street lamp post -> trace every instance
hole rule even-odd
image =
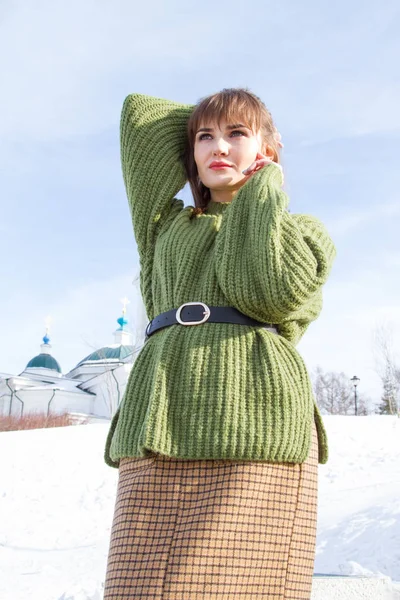
[[[358,413],[357,408],[357,388],[358,382],[361,380],[356,376],[354,375],[352,379],[349,381],[352,381],[354,386],[354,393],[355,411],[355,415],[356,417]]]

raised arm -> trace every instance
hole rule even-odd
[[[316,218],[306,215],[294,215],[287,212],[288,198],[282,187],[282,172],[276,164],[270,164],[252,175],[235,196],[226,211],[217,237],[216,260],[216,271],[219,283],[228,300],[241,311],[259,320],[276,324],[287,323],[293,318],[309,320],[316,317],[320,309],[321,301],[319,290],[327,280],[336,252],[333,242],[322,223]]]
[[[135,237],[141,261],[145,260],[148,254],[152,255],[156,235],[171,214],[183,208],[183,203],[174,199],[178,191],[184,186],[186,179],[181,158],[186,140],[186,125],[193,107],[167,100],[141,94],[131,94],[125,99],[122,110],[120,127],[121,157],[123,175],[132,218]]]

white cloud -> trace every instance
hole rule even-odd
[[[329,231],[333,236],[346,235],[359,228],[375,222],[379,222],[381,228],[384,227],[382,220],[388,220],[400,216],[400,205],[398,202],[390,201],[388,202],[360,209],[353,209],[337,217],[331,217],[329,224]]]
[[[156,94],[164,87],[165,95],[189,101],[225,85],[249,85],[275,108],[290,131],[305,133],[310,130],[320,130],[321,134],[350,132],[356,134],[377,131],[398,131],[400,126],[398,106],[399,86],[394,80],[390,67],[399,45],[397,33],[386,35],[396,16],[396,3],[386,3],[384,11],[374,3],[364,3],[361,17],[358,9],[346,10],[346,19],[341,18],[345,4],[339,1],[334,6],[320,5],[316,1],[294,5],[259,6],[256,19],[241,24],[241,19],[247,17],[247,7],[238,2],[226,6],[205,0],[201,13],[183,2],[140,4],[122,0],[110,2],[92,0],[63,2],[44,0],[34,3],[11,1],[0,25],[0,58],[3,92],[0,98],[1,134],[16,138],[44,140],[79,134],[86,134],[117,126],[122,98],[133,90]]]
[[[382,254],[382,263],[386,268],[395,269],[396,269],[400,268],[400,251],[398,252],[386,252],[385,250]]]
[[[0,98],[1,124],[1,135],[32,137],[38,140],[94,132],[117,124],[123,96],[140,86],[138,73],[146,73],[149,64],[167,61],[184,63],[190,60],[188,52],[182,50],[189,47],[195,29],[202,27],[201,18],[194,20],[190,28],[179,28],[173,17],[166,28],[165,18],[171,17],[170,6],[153,2],[151,11],[142,10],[144,6],[121,0],[111,3],[91,0],[82,3],[76,0],[67,3],[46,1],[34,4],[12,2],[0,28],[0,61],[3,93]],[[117,101],[118,109],[114,113],[113,98]]]

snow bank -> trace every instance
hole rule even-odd
[[[0,435],[0,599],[8,600],[101,600],[117,481],[117,471],[106,466],[103,461],[103,451],[108,424],[4,433]],[[400,420],[394,417],[371,416],[367,417],[325,417],[330,443],[330,461],[320,467],[319,512],[317,550],[315,572],[353,575],[384,574],[400,581]]]
[[[400,421],[397,417],[385,416],[351,417],[332,416],[324,418],[329,436],[330,458],[327,464],[320,467],[318,536],[315,572],[354,575],[382,574],[391,576],[395,581],[400,579]]]

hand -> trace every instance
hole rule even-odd
[[[275,164],[278,168],[282,169],[281,165],[273,161],[272,158],[266,156],[259,152],[258,152],[256,156],[256,160],[246,169],[242,171],[245,176],[249,177],[262,168],[270,164]]]

